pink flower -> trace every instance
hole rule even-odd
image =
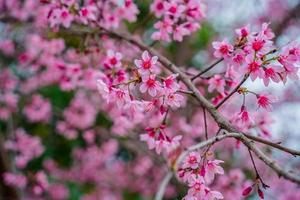
[[[108,50],[107,52],[107,56],[104,62],[104,66],[109,69],[115,67],[119,68],[120,66],[121,68],[121,61],[122,57],[123,57],[121,53],[117,52],[115,52],[112,50]]]
[[[67,10],[69,9],[64,8],[58,9],[60,8],[57,8],[52,11],[52,12],[49,19],[51,27],[62,24],[62,25],[66,28],[70,27],[71,23],[74,19],[74,16]]]
[[[156,40],[162,40],[168,42],[170,41],[170,35],[173,31],[173,26],[172,28],[173,22],[173,21],[166,17],[161,21],[156,22],[154,25],[155,28],[159,30],[155,32],[151,35],[151,39]]]
[[[166,97],[165,101],[167,105],[172,107],[173,108],[179,108],[182,103],[184,99],[185,98],[181,95],[176,93],[171,93]]]
[[[249,27],[249,25],[245,26],[241,28],[235,30],[235,31],[238,35],[240,37],[244,38],[248,36],[250,32]]]
[[[157,93],[160,89],[160,84],[159,82],[155,80],[155,75],[152,75],[144,77],[143,76],[142,81],[143,81],[140,87],[140,91],[143,93],[147,92],[148,91],[151,96],[154,97],[158,94]]]
[[[177,1],[168,1],[170,2],[165,1],[164,4],[165,9],[168,15],[169,15],[175,18],[179,18],[185,10],[186,8],[187,7],[183,5],[178,3]]]
[[[110,98],[110,91],[107,85],[100,79],[98,79],[97,82],[97,87],[98,91],[100,94],[107,102],[108,103],[110,99],[109,96]]]
[[[200,162],[201,161],[200,154],[197,152],[191,152],[185,159],[183,164],[183,168],[190,168],[195,169],[199,168]]]
[[[182,135],[178,135],[174,137],[169,141],[169,142],[166,147],[166,151],[169,152],[170,152],[180,146],[180,142],[182,138]]]
[[[260,55],[263,55],[269,52],[272,48],[272,46],[273,42],[269,40],[263,35],[259,35],[257,36],[253,36],[249,37],[247,45],[245,48],[247,50],[251,52],[252,51],[256,52]]]
[[[150,74],[151,71],[153,71],[153,69],[157,62],[158,58],[157,56],[150,57],[148,51],[144,51],[142,55],[142,60],[136,59],[134,61],[135,64],[139,70],[139,72],[143,75],[148,74],[146,75]]]
[[[276,100],[273,96],[265,94],[259,94],[261,95],[257,95],[257,102],[258,106],[263,108],[269,111],[273,110],[272,109],[272,105],[270,105],[276,101]]]
[[[197,176],[193,174],[189,177],[188,184],[189,188],[187,196],[188,197],[190,198],[192,196],[196,198],[197,199],[203,199],[203,197],[205,194],[205,190],[204,179],[201,177],[199,176],[195,177]],[[184,197],[187,199],[189,198]]]
[[[40,171],[35,174],[35,179],[36,183],[33,187],[33,191],[35,195],[41,195],[42,193],[43,192],[48,189],[49,185],[46,174],[42,171]]]
[[[68,198],[69,196],[69,192],[67,188],[62,184],[56,183],[58,184],[54,183],[56,184],[51,184],[48,190],[49,193],[51,198],[55,200],[63,200]]]
[[[180,87],[176,80],[176,79],[178,75],[179,74],[173,74],[169,76],[164,80],[163,79],[163,84],[164,90],[168,93],[173,93],[177,91]]]
[[[183,39],[183,37],[186,35],[188,35],[192,32],[188,29],[187,30],[186,24],[183,24],[179,25],[174,28],[173,34],[173,38],[176,42],[177,41],[181,42]]]
[[[272,30],[268,27],[269,25],[269,23],[264,23],[263,22],[262,27],[261,33],[269,40],[274,38],[275,36],[275,35]]]
[[[253,56],[250,54],[245,58],[247,65],[247,70],[249,74],[250,72],[250,77],[253,82],[257,77],[262,78],[264,73],[264,72],[261,66],[262,64],[263,63],[259,60],[253,60]]]
[[[164,1],[162,0],[154,0],[151,5],[150,7],[151,11],[155,14],[156,17],[160,17],[164,14],[165,10]]]
[[[51,112],[51,106],[50,102],[39,95],[34,95],[32,98],[31,103],[25,106],[23,110],[23,112],[26,116],[30,122],[48,122],[50,118]]]
[[[15,174],[7,172],[3,174],[3,177],[4,181],[7,185],[14,186],[20,188],[25,188],[27,184],[27,179],[24,175],[20,174]]]
[[[270,79],[274,82],[278,83],[279,81],[280,83],[280,77],[276,69],[277,68],[278,70],[279,66],[275,66],[274,68],[270,66],[264,68],[264,72],[263,81],[265,86],[268,86],[270,81]]]
[[[224,199],[223,195],[219,192],[217,191],[212,191],[208,188],[206,188],[205,191],[205,195],[204,199],[207,200],[211,200]]]
[[[248,123],[252,121],[249,116],[249,112],[248,112],[246,107],[244,106],[241,107],[241,112],[239,113],[239,117],[242,121],[244,124]]]
[[[15,135],[16,135],[16,139],[11,141],[11,140],[7,141],[5,144],[5,148],[15,152],[16,153],[18,153],[16,157],[15,156],[16,163],[17,168],[22,168],[26,167],[27,163],[31,160],[40,156],[41,156],[44,151],[44,148],[39,137],[35,136],[31,136],[28,134],[22,129],[17,129]]]
[[[208,161],[206,165],[205,166],[205,173],[204,178],[207,183],[211,183],[214,180],[215,174],[222,174],[220,175],[224,174],[224,170],[223,169],[220,165],[222,163],[224,163],[224,161],[220,160],[215,160],[211,161]]]
[[[72,100],[69,106],[64,110],[63,115],[67,123],[71,125],[72,127],[77,128],[81,130],[83,130],[90,127],[94,122],[96,118],[97,113],[97,109],[92,105],[91,101],[87,98],[85,94],[79,92]]]
[[[140,136],[140,140],[143,141],[147,142],[148,147],[150,150],[154,149],[156,145],[155,140],[155,134],[156,134],[154,130],[152,129],[147,129],[147,133],[145,134],[141,134]]]
[[[217,75],[213,76],[213,77],[209,79],[208,83],[209,83],[208,91],[211,92],[215,89],[220,93],[224,93],[225,82],[224,78],[220,75]]]
[[[91,6],[83,7],[81,8],[79,12],[80,17],[79,18],[83,24],[88,24],[88,22],[89,20],[94,21],[97,19],[95,13],[97,10],[98,9],[94,6],[90,5]]]
[[[165,136],[161,133],[159,133],[158,140],[155,141],[155,150],[157,154],[160,154],[163,150],[163,149],[167,148],[168,144],[168,142],[166,140]]]
[[[112,89],[112,93],[111,97],[114,102],[116,102],[117,106],[121,108],[123,106],[127,104],[130,100],[130,98],[128,92],[124,90],[116,88],[114,88]]]
[[[232,52],[233,52],[234,48],[228,41],[229,40],[225,39],[221,42],[214,42],[212,43],[214,50],[215,48],[214,56],[217,58],[228,58],[230,57]]]
[[[139,12],[139,11],[136,4],[132,1],[134,0],[124,0],[123,6],[119,7],[118,12],[119,15],[123,18],[129,21],[129,22],[133,22],[136,21],[137,17],[136,17]]]

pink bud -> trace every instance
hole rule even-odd
[[[204,177],[206,172],[205,173],[205,169],[204,166],[202,166],[200,171],[200,175]]]
[[[264,195],[262,191],[258,188],[258,194],[261,199],[264,199]]]
[[[252,190],[252,186],[248,186],[250,187],[245,188],[242,193],[243,197],[244,196],[250,195],[249,194]]]

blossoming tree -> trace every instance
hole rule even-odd
[[[274,105],[285,104],[292,95],[296,102],[300,98],[290,93],[279,95],[270,92],[271,86],[280,85],[288,92],[297,84],[300,61],[300,44],[285,32],[295,26],[300,4],[274,8],[283,15],[277,23],[263,14],[249,18],[246,25],[234,25],[228,37],[221,32],[217,34],[218,29],[213,30],[209,16],[227,8],[212,9],[218,6],[215,1],[193,0],[156,0],[152,1],[112,0],[0,0],[1,21],[0,46],[0,120],[1,130],[0,151],[1,199],[82,199],[87,200],[156,199],[210,200],[223,199],[296,199],[300,198],[299,151],[286,145],[284,139],[275,139],[272,130]],[[278,45],[278,37],[285,34],[289,41],[282,45]],[[261,82],[264,89],[258,90],[250,84]],[[274,1],[268,0],[268,7],[271,12]],[[205,50],[205,54],[198,54],[197,62],[192,56]],[[285,0],[277,0],[276,3],[285,5]]]

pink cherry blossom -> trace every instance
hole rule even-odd
[[[164,90],[168,93],[172,93],[178,91],[180,87],[176,80],[176,79],[178,76],[178,74],[171,74],[171,75],[167,77],[167,78],[163,80],[163,84]]]
[[[258,106],[263,108],[269,111],[273,110],[272,109],[272,103],[274,103],[276,101],[274,97],[270,95],[264,94],[261,94],[257,95],[257,102]]]
[[[247,64],[247,70],[250,75],[251,80],[254,81],[257,77],[262,78],[263,76],[264,70],[263,72],[262,66],[261,68],[262,62],[259,60],[253,60],[253,56],[252,55],[248,55],[245,59],[245,60]]]
[[[199,166],[201,160],[200,157],[199,153],[193,152],[191,152],[186,158],[183,165],[183,168],[188,168],[197,169]]]
[[[166,97],[165,101],[167,105],[172,107],[173,108],[178,108],[184,103],[182,103],[184,99],[185,98],[181,95],[176,93],[171,93]]]
[[[248,24],[247,26],[245,26],[241,28],[235,30],[236,34],[240,37],[244,38],[248,36],[250,33],[250,28]]]
[[[149,51],[144,51],[142,55],[142,60],[137,59],[133,61],[139,70],[141,74],[148,74],[153,71],[153,69],[157,63],[158,57],[156,56],[151,57],[148,52]]]
[[[32,97],[32,100],[30,104],[25,107],[23,111],[27,118],[32,122],[48,122],[50,118],[51,112],[51,106],[49,102],[49,101],[38,95],[36,95]]]
[[[209,79],[208,84],[209,84],[208,91],[211,92],[215,89],[220,93],[223,93],[224,91],[225,84],[225,80],[220,75],[217,75],[213,76],[213,77]]]
[[[121,53],[112,51],[113,50],[108,50],[107,52],[107,56],[104,62],[104,65],[105,67],[111,69],[109,68],[117,67],[117,68],[121,67],[121,61],[122,57],[123,57]]]
[[[212,43],[214,50],[215,48],[214,56],[217,58],[229,58],[234,49],[234,47],[229,43],[227,39],[225,39],[221,42],[214,42]]]
[[[220,175],[224,174],[224,170],[223,169],[220,165],[222,163],[224,163],[224,161],[220,160],[211,160],[213,161],[208,161],[206,165],[205,166],[205,173],[204,177],[205,181],[209,183],[213,181],[215,177],[215,174],[222,174]]]
[[[91,5],[86,7],[81,8],[79,12],[80,14],[80,20],[81,20],[83,24],[88,24],[88,22],[89,20],[94,21],[97,19],[95,14],[97,10],[98,9],[94,6]]]
[[[140,91],[143,93],[147,92],[147,90],[149,94],[153,97],[155,97],[160,89],[161,87],[160,88],[160,83],[155,79],[155,75],[152,75],[148,76],[143,76],[142,81],[142,83],[140,87]]]

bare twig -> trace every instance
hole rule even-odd
[[[169,171],[164,178],[159,186],[157,190],[157,192],[155,196],[155,200],[162,200],[167,186],[171,179],[173,175],[174,174],[170,171]]]
[[[300,151],[299,151],[285,147],[277,143],[272,142],[268,140],[264,139],[263,138],[254,136],[247,134],[244,133],[245,136],[250,139],[267,145],[280,150],[285,152],[288,153],[292,154],[294,156],[300,156]]]
[[[205,137],[207,141],[208,139],[208,129],[207,124],[206,111],[204,107],[203,108],[203,115],[204,121],[205,133]]]
[[[210,70],[218,64],[224,60],[224,58],[222,58],[215,61],[215,62],[210,65],[202,71],[197,74],[190,79],[193,81],[202,75]]]

